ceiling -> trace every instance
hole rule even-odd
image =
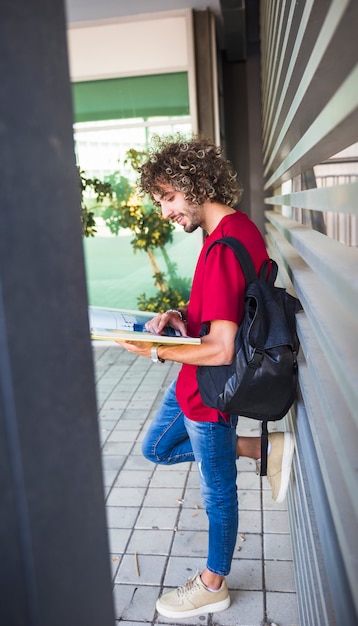
[[[221,10],[220,5],[220,0],[120,0],[65,0],[68,23],[83,21],[105,19],[117,17],[124,17],[145,14],[149,13],[169,11],[189,8],[199,10],[211,9],[216,15],[220,15]],[[230,4],[236,4],[235,0]]]
[[[221,49],[225,50],[229,61],[241,61],[246,58],[247,18],[254,13],[255,21],[257,24],[258,6],[259,0],[132,0],[65,0],[67,22],[71,23],[127,17],[157,12],[163,12],[175,10],[192,9],[200,11],[210,9],[216,17],[218,44]]]

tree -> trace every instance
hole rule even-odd
[[[154,284],[159,289],[156,296],[148,299],[144,293],[138,297],[138,307],[143,310],[159,311],[181,306],[188,300],[191,280],[177,276],[175,264],[171,262],[165,247],[167,243],[172,242],[173,238],[174,225],[163,217],[152,204],[139,197],[136,193],[134,185],[118,171],[107,177],[104,182],[86,177],[83,171],[79,170],[81,189],[81,216],[83,228],[83,236],[87,237],[96,235],[94,212],[89,210],[84,201],[84,194],[87,189],[94,190],[98,204],[106,200],[106,205],[102,213],[103,220],[111,233],[118,235],[120,228],[130,229],[133,235],[131,243],[134,252],[141,251],[146,252],[153,271]],[[140,152],[132,149],[127,152],[126,161],[136,170],[143,161],[148,156],[146,152]],[[155,249],[161,250],[166,265],[168,277],[160,269],[155,256]]]
[[[98,203],[102,203],[105,198],[112,198],[112,190],[110,184],[106,182],[103,182],[96,178],[92,179],[85,176],[85,172],[78,168],[80,182],[81,198],[81,211],[82,233],[83,237],[94,237],[96,233],[96,225],[94,217],[94,212],[88,209],[87,205],[85,204],[84,197],[86,190],[93,190],[95,194]]]

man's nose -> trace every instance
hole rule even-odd
[[[170,219],[173,213],[173,212],[170,206],[166,203],[162,203],[161,205],[161,209],[162,215],[165,219]]]

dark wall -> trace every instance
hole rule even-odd
[[[264,232],[264,217],[262,159],[261,115],[261,107],[259,73],[259,60],[254,58],[241,62],[228,62],[224,56],[222,62],[224,142],[226,155],[232,162],[244,187],[244,191],[240,205],[240,209],[252,218],[262,233]]]
[[[232,162],[244,187],[244,191],[240,205],[241,210],[250,216],[264,234],[263,171],[262,160],[261,89],[259,19],[259,7],[256,1],[246,4],[245,15],[245,32],[241,34],[243,42],[234,48],[234,43],[241,33],[237,32],[236,39],[230,39],[231,47],[220,52],[219,63],[220,68],[221,120],[223,143],[227,156]]]

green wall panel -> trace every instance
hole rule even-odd
[[[80,122],[117,119],[125,119],[141,117],[189,115],[188,77],[186,72],[110,79],[94,81],[79,82],[72,85],[73,92],[74,112],[75,122]]]

